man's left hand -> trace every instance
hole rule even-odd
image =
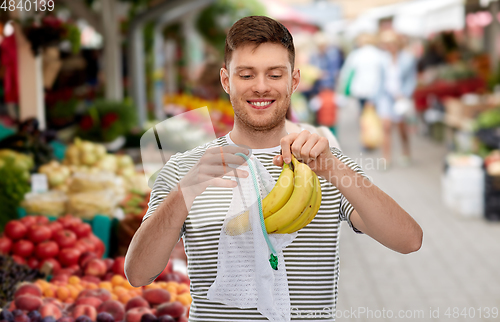
[[[306,164],[318,175],[328,180],[328,173],[333,170],[335,159],[330,150],[328,138],[327,139],[316,134],[311,134],[309,131],[305,130],[299,133],[291,133],[282,138],[280,142],[282,151],[281,155],[275,156],[273,160],[274,164],[281,167],[284,163],[290,163],[292,154],[300,161]]]

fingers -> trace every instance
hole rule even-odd
[[[281,140],[282,156],[282,160],[277,159],[273,159],[273,163],[276,165],[281,165],[280,162],[290,163],[292,154],[300,161],[306,163],[313,161],[321,155],[321,154],[329,149],[329,143],[327,139],[316,134],[312,134],[308,131],[305,130],[299,133],[293,133],[286,136]]]
[[[296,139],[299,135],[298,133],[292,133],[282,138],[280,142],[282,152],[283,160],[286,164],[291,162],[291,154],[292,154],[291,150],[291,146],[292,144]]]

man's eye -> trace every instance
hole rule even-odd
[[[240,75],[240,78],[245,79],[250,79],[251,77],[251,75]]]
[[[281,75],[271,75],[270,77],[273,79],[279,79],[283,76]]]

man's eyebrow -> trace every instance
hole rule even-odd
[[[268,70],[283,69],[287,70],[287,66],[283,65],[276,65],[278,66],[273,66],[268,68]],[[255,67],[249,66],[238,66],[235,68],[237,71],[249,69],[251,70],[256,68]]]

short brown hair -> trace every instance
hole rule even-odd
[[[254,44],[258,46],[263,43],[273,43],[280,44],[287,49],[291,66],[293,72],[295,56],[295,50],[292,36],[286,27],[279,22],[266,16],[248,16],[237,21],[230,29],[227,35],[225,44],[224,63],[227,68],[232,55],[232,52],[243,45],[250,44]]]

